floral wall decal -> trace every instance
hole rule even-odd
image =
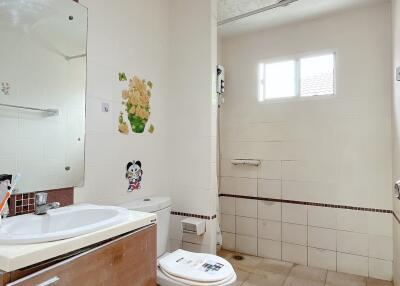
[[[122,73],[119,73],[119,81],[127,81],[127,78],[125,73],[124,72],[120,72]]]
[[[129,183],[128,190],[126,191],[130,192],[137,191],[141,189],[141,183],[143,174],[142,165],[140,161],[138,161],[133,160],[133,161],[128,163],[126,167],[126,179],[127,179]]]
[[[148,131],[149,133],[153,133],[155,130],[155,128],[153,124],[152,123],[149,127]]]
[[[147,81],[136,76],[129,80],[128,88],[122,91],[122,103],[124,110],[120,112],[119,120],[119,124],[118,131],[124,134],[128,134],[130,129],[134,133],[142,133],[144,132],[150,116],[150,103],[151,91],[153,87],[153,83],[151,81]],[[153,133],[155,129],[152,123],[148,128],[148,133]],[[124,81],[122,78],[126,77],[124,73],[120,73],[119,76],[120,81]]]

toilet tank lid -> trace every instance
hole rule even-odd
[[[146,198],[135,200],[125,203],[124,203],[119,206],[126,208],[130,210],[133,210],[145,212],[155,212],[166,208],[171,206],[171,199],[168,197],[149,197],[147,198]]]

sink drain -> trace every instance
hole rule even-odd
[[[245,258],[241,255],[234,255],[233,258],[235,260],[239,260],[239,261],[244,259]]]

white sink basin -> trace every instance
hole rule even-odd
[[[78,236],[99,230],[125,222],[128,220],[131,214],[128,210],[123,208],[110,206],[101,206],[86,204],[81,204],[50,210],[49,209],[48,214],[42,216],[31,214],[24,215],[7,218],[2,220],[0,228],[0,244],[28,244],[54,241]]]

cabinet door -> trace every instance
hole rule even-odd
[[[71,258],[45,269],[6,285],[10,286],[51,286],[55,285],[60,286],[131,286],[156,286],[156,226],[152,225],[137,232],[124,236],[99,247]]]

